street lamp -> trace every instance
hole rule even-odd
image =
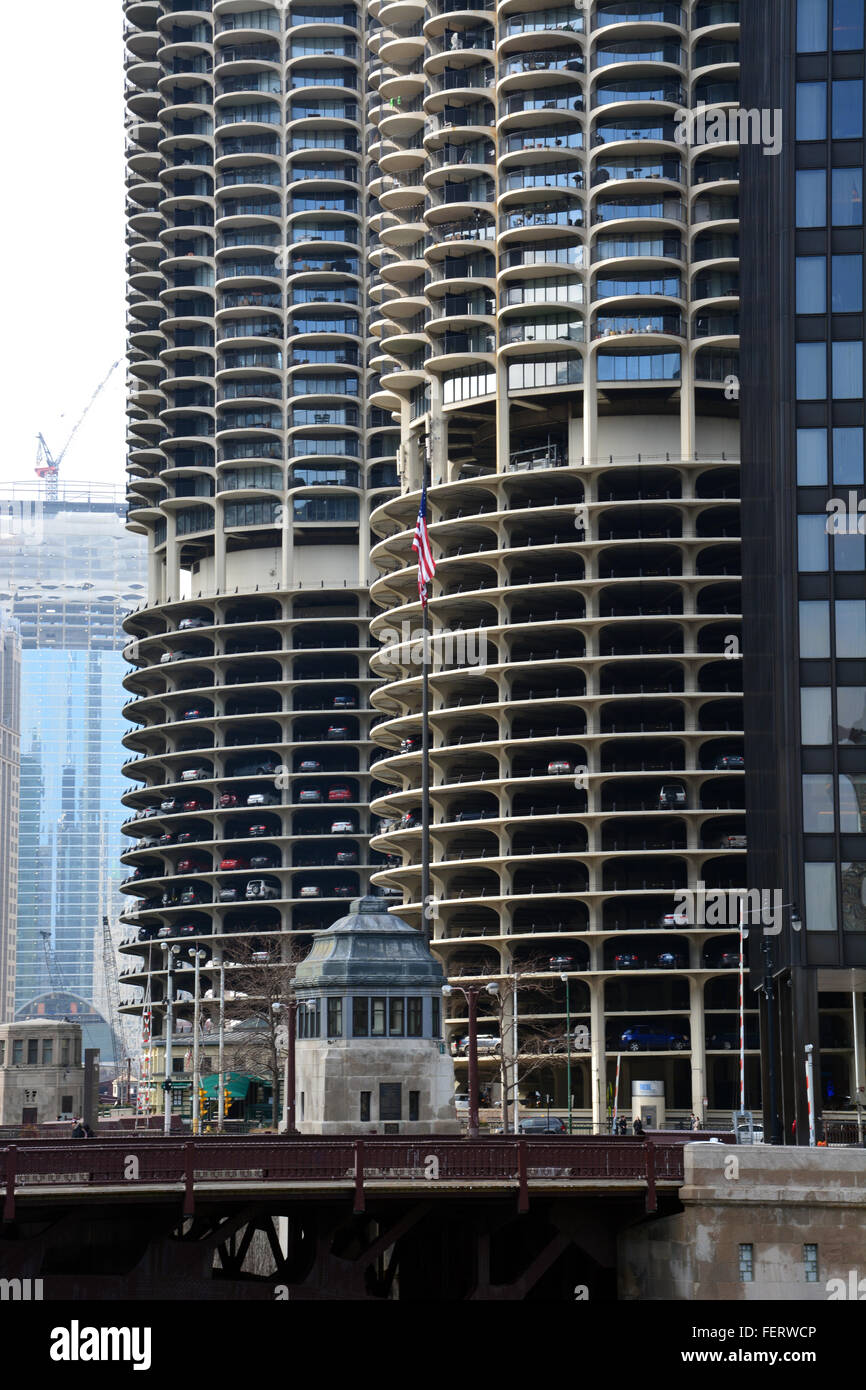
[[[193,1032],[193,1085],[195,1089],[192,1111],[192,1128],[194,1136],[200,1133],[200,1093],[201,1089],[200,1066],[200,964],[207,959],[207,952],[198,948],[194,953],[194,1009]]]
[[[284,1132],[293,1135],[298,1133],[296,1125],[296,1051],[297,1017],[299,1007],[309,1010],[315,1008],[315,1001],[309,1000],[300,1005],[295,995],[291,994],[286,1003],[277,1002],[273,1004],[274,1011],[284,1011],[288,1014],[287,1029],[286,1062],[284,1084],[284,1103],[283,1114]]]
[[[173,962],[178,950],[178,946],[163,942],[162,950],[166,958],[166,1003],[165,1024],[166,1032],[164,1053],[165,1057],[164,1114],[164,1134],[170,1135],[172,1114],[171,1092],[173,1023]]]
[[[572,1091],[571,1062],[571,1038],[570,1015],[570,978],[566,973],[562,973],[560,977],[566,987],[566,1019],[567,1075],[568,1105],[568,1130],[570,1136],[572,1132]]]
[[[479,986],[459,986],[445,985],[442,989],[443,996],[450,997],[456,990],[465,996],[468,1006],[469,1046],[468,1058],[469,1064],[469,1138],[473,1139],[478,1138],[479,1130],[478,1097],[477,1013],[477,999],[482,990]],[[484,992],[495,996],[499,994],[499,986],[495,981],[486,986]]]

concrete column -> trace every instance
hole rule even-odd
[[[694,358],[687,343],[681,351],[681,404],[680,415],[681,437],[681,453],[684,458],[694,458],[696,443],[694,383]]]
[[[429,441],[430,445],[430,480],[432,486],[447,480],[447,423],[442,410],[442,383],[438,376],[431,374],[430,383]]]
[[[604,1133],[606,1126],[606,1082],[604,984],[598,980],[590,980],[589,984],[590,994],[590,1042],[591,1056],[590,1060],[591,1080],[590,1084],[593,1132]]]
[[[225,592],[226,584],[226,540],[224,524],[224,501],[216,498],[214,522],[214,588],[217,593]]]
[[[85,1123],[95,1132],[98,1126],[99,1096],[99,1049],[89,1048],[84,1050],[84,1082],[82,1116]]]
[[[596,380],[596,353],[590,348],[584,356],[583,423],[583,446],[582,451],[585,463],[593,463],[597,460],[598,448],[598,418]]]
[[[508,372],[507,362],[500,359],[496,366],[497,391],[496,396],[496,473],[507,473],[510,455],[510,413],[507,376]]]
[[[707,1089],[703,983],[693,978],[689,980],[690,996],[691,1073],[691,1110],[704,1120],[704,1109],[703,1100],[709,1093]]]

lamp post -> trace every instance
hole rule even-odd
[[[482,990],[480,986],[459,986],[445,985],[442,990],[443,996],[450,997],[456,989],[467,999],[468,1008],[469,1044],[468,1060],[469,1064],[469,1139],[478,1138],[479,1130],[477,1027],[477,999]],[[494,982],[486,985],[486,992],[492,995],[499,995],[499,986]]]
[[[807,1043],[804,1048],[805,1056],[806,1083],[809,1135],[809,1147],[816,1147],[815,1107],[814,1094],[813,1051],[813,1044]]]
[[[283,1120],[284,1132],[293,1135],[298,1133],[296,1125],[296,1071],[295,1050],[297,1023],[298,999],[292,994],[286,1003],[275,1003],[273,1007],[275,1011],[284,1011],[287,1015],[286,1062],[285,1066]]]
[[[218,1066],[219,1075],[218,1106],[218,1133],[224,1133],[225,1110],[225,963],[222,957],[219,964],[220,991],[219,1010]]]
[[[163,941],[162,948],[166,958],[166,1002],[165,1025],[166,1032],[164,1053],[165,1057],[164,1073],[165,1077],[164,1092],[164,1134],[169,1135],[171,1130],[172,1108],[171,1098],[172,1056],[173,1021],[173,962],[177,947]]]
[[[566,1031],[567,1065],[568,1115],[568,1130],[570,1136],[572,1132],[572,1101],[571,1048],[570,1003],[570,977],[564,972],[560,977],[566,987]]]
[[[769,1109],[769,1116],[765,1115],[765,1124],[769,1117],[770,1142],[777,1146],[780,1142],[778,1109],[776,1103],[776,1050],[774,1004],[774,993],[771,938],[765,935],[760,948],[764,957],[764,970],[763,991],[765,996],[767,1016],[767,1057],[768,1095],[765,1109]]]
[[[195,1092],[193,1099],[192,1114],[192,1127],[193,1135],[198,1135],[200,1131],[200,1092],[201,1088],[200,1067],[200,963],[208,958],[204,950],[199,949],[194,952],[194,997],[193,1044],[193,1084]]]

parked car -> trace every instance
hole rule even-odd
[[[183,618],[178,625],[178,630],[183,631],[206,627],[212,624],[211,618],[205,618],[197,616]]]
[[[197,797],[193,797],[181,803],[183,811],[194,811],[206,809],[208,804],[201,798]]]
[[[261,854],[250,857],[250,868],[254,870],[258,870],[275,868],[280,866],[280,860],[272,854]]]
[[[399,829],[414,828],[420,825],[421,820],[419,812],[406,812],[401,817],[399,825]]]
[[[660,1025],[646,1024],[637,1024],[623,1031],[619,1038],[622,1046],[633,1052],[644,1050],[684,1050],[688,1045],[688,1039],[685,1034]]]
[[[492,1055],[500,1050],[500,1037],[492,1034],[477,1034],[477,1041],[478,1055]],[[455,1049],[458,1056],[468,1056],[469,1048],[469,1039],[468,1035],[458,1039]]]
[[[658,809],[684,808],[687,804],[687,798],[685,788],[682,783],[664,784],[660,789],[658,804]]]
[[[250,865],[246,859],[236,855],[229,855],[222,859],[219,866],[221,870],[230,871],[249,869]]]
[[[339,865],[349,865],[358,863],[358,855],[356,851],[352,850],[342,850],[337,852],[335,859],[335,863]]]
[[[200,719],[208,716],[211,712],[200,706],[195,706],[186,709],[181,712],[179,718],[183,721]]]
[[[299,894],[301,898],[312,898],[321,896],[321,888],[317,885],[305,885],[300,888],[300,892]]]
[[[329,788],[328,795],[328,802],[340,802],[349,801],[353,800],[350,788],[343,786]]]
[[[174,840],[178,845],[193,842],[199,839],[203,838],[199,833],[187,829],[186,831],[178,832],[176,836],[169,837],[170,840]]]
[[[739,952],[735,950],[724,950],[716,954],[709,950],[704,951],[704,963],[712,967],[735,968],[739,967]]]
[[[187,782],[205,779],[211,776],[211,769],[203,767],[197,767],[182,771],[180,781]]]
[[[278,798],[273,794],[269,792],[255,792],[247,796],[246,803],[248,806],[263,805],[272,805],[278,803]]]
[[[322,763],[313,759],[306,759],[300,762],[298,770],[303,773],[318,772],[322,770]]]
[[[299,796],[299,802],[304,803],[321,803],[323,800],[323,795],[321,789],[314,789],[308,788],[300,791]]]
[[[177,798],[169,798],[160,802],[159,809],[164,813],[173,813],[179,811],[182,807],[182,802]]]
[[[573,765],[570,761],[561,759],[549,761],[546,772],[550,775],[561,775],[573,773]]]
[[[204,872],[210,870],[211,866],[210,862],[202,858],[196,857],[188,857],[178,861],[175,872],[178,874],[195,873]]]
[[[561,1117],[553,1116],[532,1116],[519,1121],[519,1133],[528,1135],[537,1134],[558,1134],[567,1133],[567,1125]]]
[[[326,736],[328,740],[344,740],[348,738],[348,730],[347,726],[332,724],[328,726]]]
[[[220,889],[219,898],[219,902],[228,902],[239,901],[241,898],[241,888],[237,885],[230,885]]]
[[[745,850],[747,847],[747,838],[745,834],[729,834],[721,837],[717,843],[717,847],[723,849],[730,849]]]
[[[246,897],[248,900],[257,899],[274,899],[279,897],[280,890],[277,886],[261,879],[255,879],[248,882],[246,890]]]
[[[454,1097],[455,1109],[458,1111],[468,1111],[470,1102],[469,1094],[463,1093],[456,1093]]]
[[[190,886],[180,894],[179,903],[182,905],[191,905],[203,903],[210,900],[200,888]]]
[[[738,755],[726,755],[716,758],[712,769],[716,771],[723,770],[743,770],[745,765],[743,756]]]
[[[352,819],[336,819],[331,822],[330,833],[334,834],[353,833],[354,829],[354,825]]]
[[[421,739],[416,737],[408,737],[400,740],[399,751],[402,753],[412,752],[421,747]]]
[[[239,805],[239,798],[237,793],[227,793],[220,794],[219,801],[220,808],[230,808]]]
[[[171,936],[173,931],[172,926],[163,926],[157,930],[156,935],[157,939],[163,939]]]
[[[341,897],[352,897],[355,892],[355,889],[348,885],[338,885],[332,889],[332,896]]]
[[[152,927],[145,926],[140,928],[137,935],[137,941],[147,941],[153,939],[156,929]]]
[[[333,696],[332,704],[332,708],[337,709],[354,709],[357,705],[357,699],[355,695],[350,695],[342,694]]]
[[[679,968],[683,962],[683,956],[679,953],[667,951],[661,953],[657,956],[655,964],[657,968],[667,968],[665,969]]]
[[[684,926],[689,924],[689,919],[688,912],[684,909],[678,909],[673,912],[664,914],[659,919],[659,926],[664,927]]]
[[[615,969],[625,969],[640,968],[641,964],[639,956],[633,952],[623,952],[616,955],[614,959]]]
[[[176,929],[176,934],[180,936],[189,936],[206,932],[209,928],[203,924],[192,922],[179,924]]]

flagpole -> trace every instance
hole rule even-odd
[[[422,705],[421,710],[422,732],[421,751],[422,761],[421,802],[421,876],[422,930],[428,946],[432,936],[431,919],[429,915],[430,880],[430,778],[429,755],[429,687],[430,631],[428,603],[422,602]],[[429,593],[429,586],[424,587]]]

